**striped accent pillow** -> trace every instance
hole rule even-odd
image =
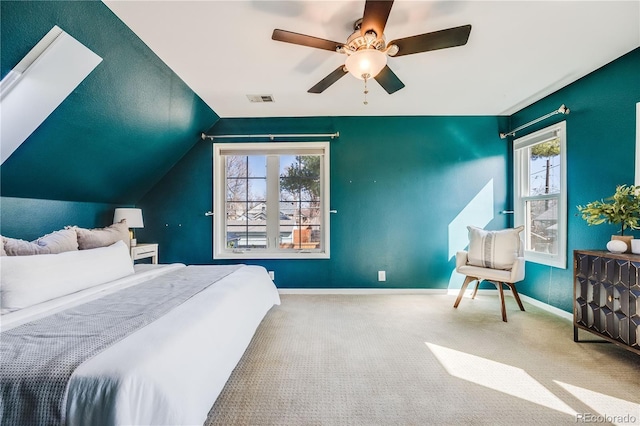
[[[495,231],[489,231],[473,226],[468,226],[469,236],[468,265],[494,269],[509,270],[511,269],[515,260],[521,254],[521,244],[520,233],[524,228],[523,226]]]

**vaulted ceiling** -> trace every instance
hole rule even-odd
[[[44,199],[134,204],[161,179],[199,139],[200,133],[213,125],[218,117],[195,93],[158,58],[100,1],[0,1],[0,61],[1,77],[6,76],[54,25],[59,26],[103,60],[0,167],[0,186],[2,196]]]
[[[363,105],[363,82],[349,75],[342,78],[321,94],[311,94],[306,91],[344,62],[344,55],[318,49],[273,41],[272,32],[277,28],[345,43],[353,28],[353,23],[363,16],[365,1],[108,1],[104,3],[124,22],[221,117],[428,115],[509,115],[640,46],[640,1],[395,1],[384,32],[388,40],[469,24],[473,27],[468,42],[463,46],[388,59],[389,65],[406,87],[389,96],[374,80],[369,86],[368,106]],[[246,95],[273,95],[274,103],[250,103]]]

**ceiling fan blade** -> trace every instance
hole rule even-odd
[[[399,48],[398,52],[395,56],[401,56],[429,51],[447,48],[464,45],[467,43],[471,29],[471,25],[461,26],[400,39],[394,40],[388,43],[389,45],[394,44]]]
[[[386,23],[394,1],[367,0],[365,6],[363,18],[361,26],[361,34],[364,36],[367,31],[373,30],[378,37],[382,37]]]
[[[347,72],[344,66],[340,64],[340,66],[310,89],[309,88],[308,93],[314,93],[318,94],[321,93],[337,81],[342,77],[347,74]]]
[[[406,86],[404,84],[387,65],[380,73],[374,77],[377,82],[388,92],[386,93],[392,94]]]
[[[342,43],[297,33],[279,29],[275,29],[272,35],[272,39],[278,41],[327,50],[335,52],[337,48],[343,45]]]

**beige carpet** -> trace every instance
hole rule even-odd
[[[259,328],[250,346],[210,412],[206,425],[524,425],[576,425],[587,419],[600,424],[640,424],[640,356],[606,343],[574,343],[572,323],[525,303],[526,312],[520,312],[512,298],[507,298],[508,323],[501,322],[497,296],[480,295],[474,300],[464,298],[458,309],[453,309],[454,296],[438,295],[282,295],[282,305],[272,309]],[[592,339],[590,334],[581,331],[581,338]]]

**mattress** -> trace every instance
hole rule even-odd
[[[251,340],[261,321],[273,305],[280,303],[277,290],[263,267],[242,265],[238,270],[224,277],[151,323],[141,328],[82,363],[72,374],[67,387],[65,410],[66,423],[70,425],[133,424],[203,424],[210,409]],[[187,267],[181,264],[165,265],[136,265],[133,275],[1,316],[0,320],[4,331],[101,297]],[[216,266],[188,266],[205,270]]]

